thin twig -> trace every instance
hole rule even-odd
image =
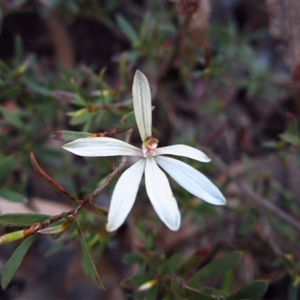
[[[76,199],[71,195],[60,185],[54,180],[41,168],[36,159],[32,151],[30,155],[30,160],[33,167],[36,173],[43,179],[53,187],[53,188],[66,197],[74,201],[76,201]]]

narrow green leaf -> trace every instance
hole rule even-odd
[[[146,291],[144,295],[144,299],[147,300],[156,300],[157,298],[158,289],[158,285],[157,284],[153,286]]]
[[[53,96],[51,90],[45,87],[40,85],[37,83],[26,78],[22,78],[21,82],[30,90],[31,90],[39,95],[49,97]]]
[[[184,299],[186,296],[184,289],[178,282],[176,279],[173,279],[171,282],[171,289],[173,294],[180,299]]]
[[[1,281],[1,285],[4,290],[8,285],[16,272],[25,256],[33,242],[35,238],[35,235],[32,235],[24,240],[15,251],[10,258],[4,267],[2,272]]]
[[[229,292],[233,289],[231,289],[233,282],[234,277],[234,273],[233,269],[230,269],[226,271],[223,282],[221,290],[229,294]]]
[[[201,247],[198,249],[190,256],[183,262],[178,271],[180,275],[183,274],[190,274],[190,270],[196,268],[201,265],[203,265],[204,260],[208,257],[211,251],[211,248],[209,247]]]
[[[184,286],[187,295],[188,295],[187,299],[190,300],[200,300],[198,299],[205,300],[212,300],[219,299],[215,297],[202,291],[202,290],[188,286]]]
[[[279,137],[286,142],[291,144],[295,146],[300,146],[300,140],[298,136],[287,132],[280,134]]]
[[[73,118],[76,118],[81,117],[86,114],[88,113],[87,108],[82,108],[80,109],[75,111],[69,112],[68,111],[67,115]]]
[[[196,283],[196,284],[206,279],[214,277],[224,273],[228,270],[234,268],[237,264],[241,256],[241,252],[236,251],[225,255],[222,258],[212,262],[204,266],[204,267],[194,274],[190,280],[191,283]]]
[[[79,220],[77,218],[78,230],[80,234],[79,236],[80,238],[80,242],[82,250],[83,256],[83,261],[87,271],[90,276],[98,288],[106,290],[101,280],[90,253],[89,250],[88,246],[85,240],[84,235],[80,226]]]
[[[71,84],[78,97],[74,99],[80,98],[80,100],[81,100],[88,106],[89,106],[89,102],[80,90],[77,84],[73,78],[71,80]]]
[[[52,96],[59,100],[60,101],[64,103],[68,103],[68,104],[75,100],[77,97],[78,96],[74,93],[57,90],[53,90],[55,91],[52,91]]]
[[[263,296],[267,289],[267,281],[263,280],[258,280],[253,282],[247,286],[241,289],[235,293],[225,298],[227,300],[238,300],[245,299],[254,300],[259,298],[262,296]]]
[[[19,65],[15,71],[15,77],[19,78],[21,76],[25,73],[27,69],[29,69],[30,66],[33,65],[35,60],[33,56],[30,56],[28,57]]]
[[[4,99],[5,98],[13,98],[17,97],[17,95],[21,93],[22,90],[21,89],[19,86],[15,86],[11,88],[8,88],[0,93],[0,98]]]
[[[161,274],[164,275],[169,274],[175,271],[179,266],[181,262],[183,256],[182,253],[176,253],[164,262],[161,269]]]
[[[5,226],[29,226],[35,223],[38,223],[43,222],[51,218],[51,216],[50,215],[31,213],[13,213],[11,214],[6,214],[0,215],[0,225]]]
[[[138,263],[142,263],[143,262],[143,258],[138,254],[128,254],[124,256],[122,260],[123,262],[123,263],[131,265],[132,264]]]
[[[93,113],[89,113],[87,109],[88,108],[83,108],[76,111],[67,113],[67,115],[71,117],[70,124],[73,125],[78,125],[83,123],[87,123],[93,116]]]
[[[135,116],[133,111],[132,111],[121,118],[120,122],[117,124],[116,128],[117,132],[121,132],[126,131],[132,128],[136,125],[136,121]]]
[[[155,276],[155,274],[151,272],[150,272],[146,274],[141,274],[135,275],[129,278],[129,281],[137,288],[138,288],[145,283],[152,280]]]
[[[121,30],[134,45],[139,44],[139,39],[135,31],[128,21],[123,17],[121,15],[117,15],[116,19],[119,27]]]
[[[123,116],[119,122],[116,127],[116,131],[119,132],[127,131],[128,130],[132,128],[136,125],[136,121],[135,116],[133,111]],[[155,107],[153,105],[152,107],[152,112]]]
[[[62,233],[68,229],[72,224],[72,222],[68,221],[64,222],[59,224],[60,225],[50,226],[45,228],[38,231],[38,232],[43,234],[54,235],[60,233]]]
[[[21,194],[14,191],[12,191],[8,189],[0,189],[0,197],[1,197],[9,201],[19,203],[26,203],[28,199]]]
[[[0,70],[2,70],[6,72],[9,72],[11,69],[4,61],[0,59]]]
[[[9,176],[13,171],[16,167],[18,163],[18,162],[15,157],[11,156],[6,156],[8,157],[1,157],[0,160],[0,182]]]
[[[66,142],[75,140],[76,139],[80,138],[84,138],[88,137],[92,135],[92,133],[86,132],[80,132],[63,130],[59,130],[52,133],[52,137],[57,140]]]
[[[0,245],[7,244],[5,243],[10,243],[14,241],[18,240],[22,238],[24,238],[24,230],[18,230],[20,231],[16,231],[0,236]]]
[[[0,112],[3,116],[6,122],[11,125],[17,128],[22,129],[24,128],[24,125],[18,113],[18,111],[15,111],[13,112],[0,105]]]

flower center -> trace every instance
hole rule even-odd
[[[150,136],[146,138],[143,143],[142,146],[143,153],[145,158],[150,157],[152,157],[156,155],[156,150],[159,141],[153,137]]]

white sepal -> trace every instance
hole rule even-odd
[[[211,159],[203,152],[197,149],[190,146],[180,144],[176,145],[175,145],[157,148],[156,151],[156,155],[176,155],[186,157],[202,162],[209,162]]]
[[[189,192],[199,198],[209,203],[216,205],[226,205],[226,200],[222,194],[216,186],[206,177],[201,173],[187,164],[175,159],[167,157],[160,156],[156,156],[155,159],[159,166],[165,170],[176,182]]]
[[[181,219],[180,213],[178,207],[176,200],[173,195],[169,182],[166,176],[163,172],[157,165],[154,158],[150,157],[146,159],[145,174],[145,180],[147,193],[154,208],[154,209],[162,221],[173,231],[177,231],[180,225]]]
[[[137,125],[142,141],[144,141],[147,137],[152,136],[152,114],[151,97],[151,93],[148,81],[145,75],[141,72],[138,69],[135,73],[132,89],[133,99],[133,104],[136,121]]]
[[[134,156],[143,157],[142,150],[123,141],[116,139],[108,137],[90,137],[84,138],[77,139],[71,142],[64,145],[63,148],[68,151],[80,156],[91,157],[117,156]]]
[[[106,227],[107,231],[110,232],[115,230],[119,228],[123,223],[131,209],[135,201],[139,186],[145,167],[145,159],[141,159],[133,165],[124,172],[119,179],[115,187],[112,197],[109,210],[108,217],[108,221]]]

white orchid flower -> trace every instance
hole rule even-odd
[[[77,155],[89,157],[124,156],[134,156],[139,159],[122,174],[117,183],[112,196],[108,216],[108,221],[106,227],[107,231],[114,231],[120,227],[129,213],[134,203],[142,177],[145,172],[145,181],[147,193],[156,212],[162,221],[172,230],[177,231],[180,225],[181,218],[176,199],[174,197],[167,177],[161,169],[168,173],[175,181],[193,195],[209,203],[216,205],[222,205],[226,204],[225,198],[216,186],[206,177],[201,173],[187,164],[176,159],[164,156],[165,155],[177,155],[190,158],[202,162],[209,162],[210,160],[202,151],[186,145],[176,145],[157,148],[158,140],[152,137],[152,117],[151,96],[149,84],[147,79],[143,73],[137,70],[134,78],[132,91],[133,95],[133,104],[136,121],[141,138],[143,143],[141,148],[136,147],[120,140],[108,137],[102,137],[80,138],[64,145],[63,148]]]

